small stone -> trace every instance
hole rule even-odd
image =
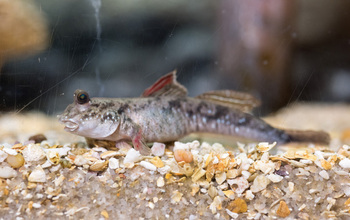
[[[211,184],[208,190],[208,193],[211,198],[215,198],[213,197],[217,196],[218,193],[216,188],[213,186]]]
[[[239,174],[238,170],[236,169],[230,169],[232,170],[228,170],[226,175],[228,179],[232,179],[237,177]]]
[[[226,173],[224,172],[222,172],[215,175],[216,182],[220,185],[226,180]]]
[[[210,204],[209,208],[211,209],[212,214],[214,214],[218,211],[216,210],[221,210],[222,208],[222,198],[221,200],[220,196],[216,196],[213,200],[214,201]]]
[[[247,206],[246,202],[242,199],[240,198],[236,198],[236,199],[230,202],[226,208],[232,212],[237,213],[243,213],[247,211]]]
[[[62,175],[60,175],[60,176],[56,178],[54,182],[56,187],[61,186],[63,182],[65,179],[66,178]]]
[[[164,164],[162,160],[157,156],[155,157],[154,157],[149,161],[158,168],[164,167]]]
[[[329,175],[327,171],[325,170],[323,170],[319,172],[319,174],[323,179],[327,179],[328,180],[329,179]]]
[[[332,164],[330,162],[323,159],[321,161],[321,166],[326,170],[330,170],[332,168]]]
[[[148,207],[152,209],[152,211],[155,207],[154,203],[150,202],[148,203]]]
[[[239,217],[240,216],[236,213],[229,211],[231,210],[226,209],[227,214],[232,218],[235,219]]]
[[[102,153],[101,153],[100,157],[102,158],[100,159],[105,159],[116,156],[117,154],[118,156],[118,152],[116,151],[106,151]]]
[[[266,152],[270,150],[274,147],[275,147],[277,143],[275,142],[271,144],[270,144],[267,142],[262,142],[258,144],[257,149],[262,152]]]
[[[28,179],[29,182],[39,182],[41,183],[46,182],[46,176],[45,172],[39,164],[32,172],[29,176]]]
[[[133,148],[131,148],[127,153],[124,159],[124,164],[129,163],[134,163],[140,161],[142,158],[142,156],[139,151],[138,151]]]
[[[54,165],[55,165],[59,164],[60,160],[60,156],[58,152],[52,151],[48,151],[46,156],[48,160],[48,161]]]
[[[157,180],[157,187],[163,187],[165,184],[164,178],[163,177],[159,177]]]
[[[279,206],[276,212],[276,214],[280,217],[284,218],[289,216],[290,215],[290,211],[288,207],[288,206],[285,201],[281,200],[283,201],[280,201]]]
[[[187,163],[191,163],[193,161],[193,157],[192,153],[188,150],[180,149],[176,150],[174,150],[174,157],[177,162],[185,161],[183,162]]]
[[[111,169],[115,169],[119,168],[119,160],[115,158],[110,158],[108,164],[109,168]]]
[[[201,168],[197,168],[194,172],[192,176],[192,181],[195,182],[196,182],[207,173],[206,172],[205,170]]]
[[[4,148],[3,151],[9,155],[10,155],[14,156],[18,154],[16,150],[9,148]]]
[[[88,168],[92,171],[102,171],[106,169],[108,165],[108,161],[98,160],[96,161]]]
[[[0,150],[0,162],[2,162],[7,158],[8,154],[7,155],[4,151]]]
[[[8,155],[7,159],[6,157],[6,162],[13,168],[19,168],[23,166],[24,164],[24,157],[20,154],[18,154],[14,156],[12,155]]]
[[[180,201],[183,195],[183,194],[176,190],[177,191],[173,191],[171,198],[171,202],[172,204],[177,203]]]
[[[82,166],[89,163],[89,162],[85,157],[81,155],[77,155],[74,160],[74,164],[78,166]]]
[[[22,152],[23,156],[25,160],[25,161],[29,162],[38,161],[44,159],[46,156],[45,151],[39,146],[35,144],[29,144]]]
[[[345,201],[344,205],[348,207],[350,206],[350,198],[349,198]]]
[[[349,158],[346,158],[342,159],[339,163],[339,164],[342,168],[349,169],[350,169],[350,159]]]
[[[255,197],[251,190],[247,190],[245,193],[245,198],[249,200],[255,199],[253,198]]]
[[[140,165],[149,170],[156,171],[157,169],[157,167],[151,163],[146,161],[142,161],[141,160]]]
[[[154,142],[154,143],[151,149],[152,154],[156,156],[163,156],[164,154],[166,145],[162,143]]]
[[[243,177],[238,177],[238,178],[227,180],[227,182],[231,187],[237,194],[242,194],[248,187],[249,189],[249,182]]]
[[[227,191],[223,191],[224,195],[230,199],[234,199],[235,196],[233,195],[235,194],[233,190],[225,190]]]
[[[258,192],[266,188],[267,186],[270,182],[270,180],[263,175],[259,175],[254,179],[253,184],[251,187],[251,191],[254,193]]]
[[[281,181],[283,178],[282,176],[274,174],[271,174],[267,175],[267,178],[273,182],[273,183],[277,183]]]
[[[38,135],[34,135],[28,138],[30,139],[27,140],[31,140],[35,142],[35,144],[37,143],[41,143],[43,141],[48,139],[42,134],[36,134]]]
[[[15,170],[8,166],[0,166],[0,178],[12,178],[17,176],[17,174],[16,170]]]
[[[105,210],[104,209],[101,213],[102,216],[107,219],[109,218],[109,215],[107,211]]]

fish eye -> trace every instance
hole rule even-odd
[[[75,95],[77,103],[80,104],[84,104],[88,102],[89,102],[90,98],[89,100],[89,96],[87,92],[82,90],[77,90],[74,95]]]

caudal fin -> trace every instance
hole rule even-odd
[[[290,139],[289,141],[292,142],[308,142],[313,143],[324,144],[328,145],[330,142],[330,137],[328,133],[323,131],[303,130],[285,130],[285,132],[289,135]]]

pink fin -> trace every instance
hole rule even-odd
[[[142,95],[142,97],[147,97],[168,96],[186,96],[187,94],[187,89],[176,81],[176,70],[175,70],[162,77],[158,80],[150,87],[146,89]]]
[[[202,94],[196,97],[197,98],[205,100],[217,104],[226,106],[231,108],[238,109],[242,111],[247,112],[251,111],[254,107],[256,107],[260,105],[260,101],[251,95],[247,93],[239,92],[231,90],[217,90],[215,91],[210,91]]]

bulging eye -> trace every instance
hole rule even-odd
[[[88,102],[89,102],[90,98],[89,100],[89,96],[87,92],[82,90],[77,90],[74,95],[75,95],[76,101],[79,104],[84,104]]]

